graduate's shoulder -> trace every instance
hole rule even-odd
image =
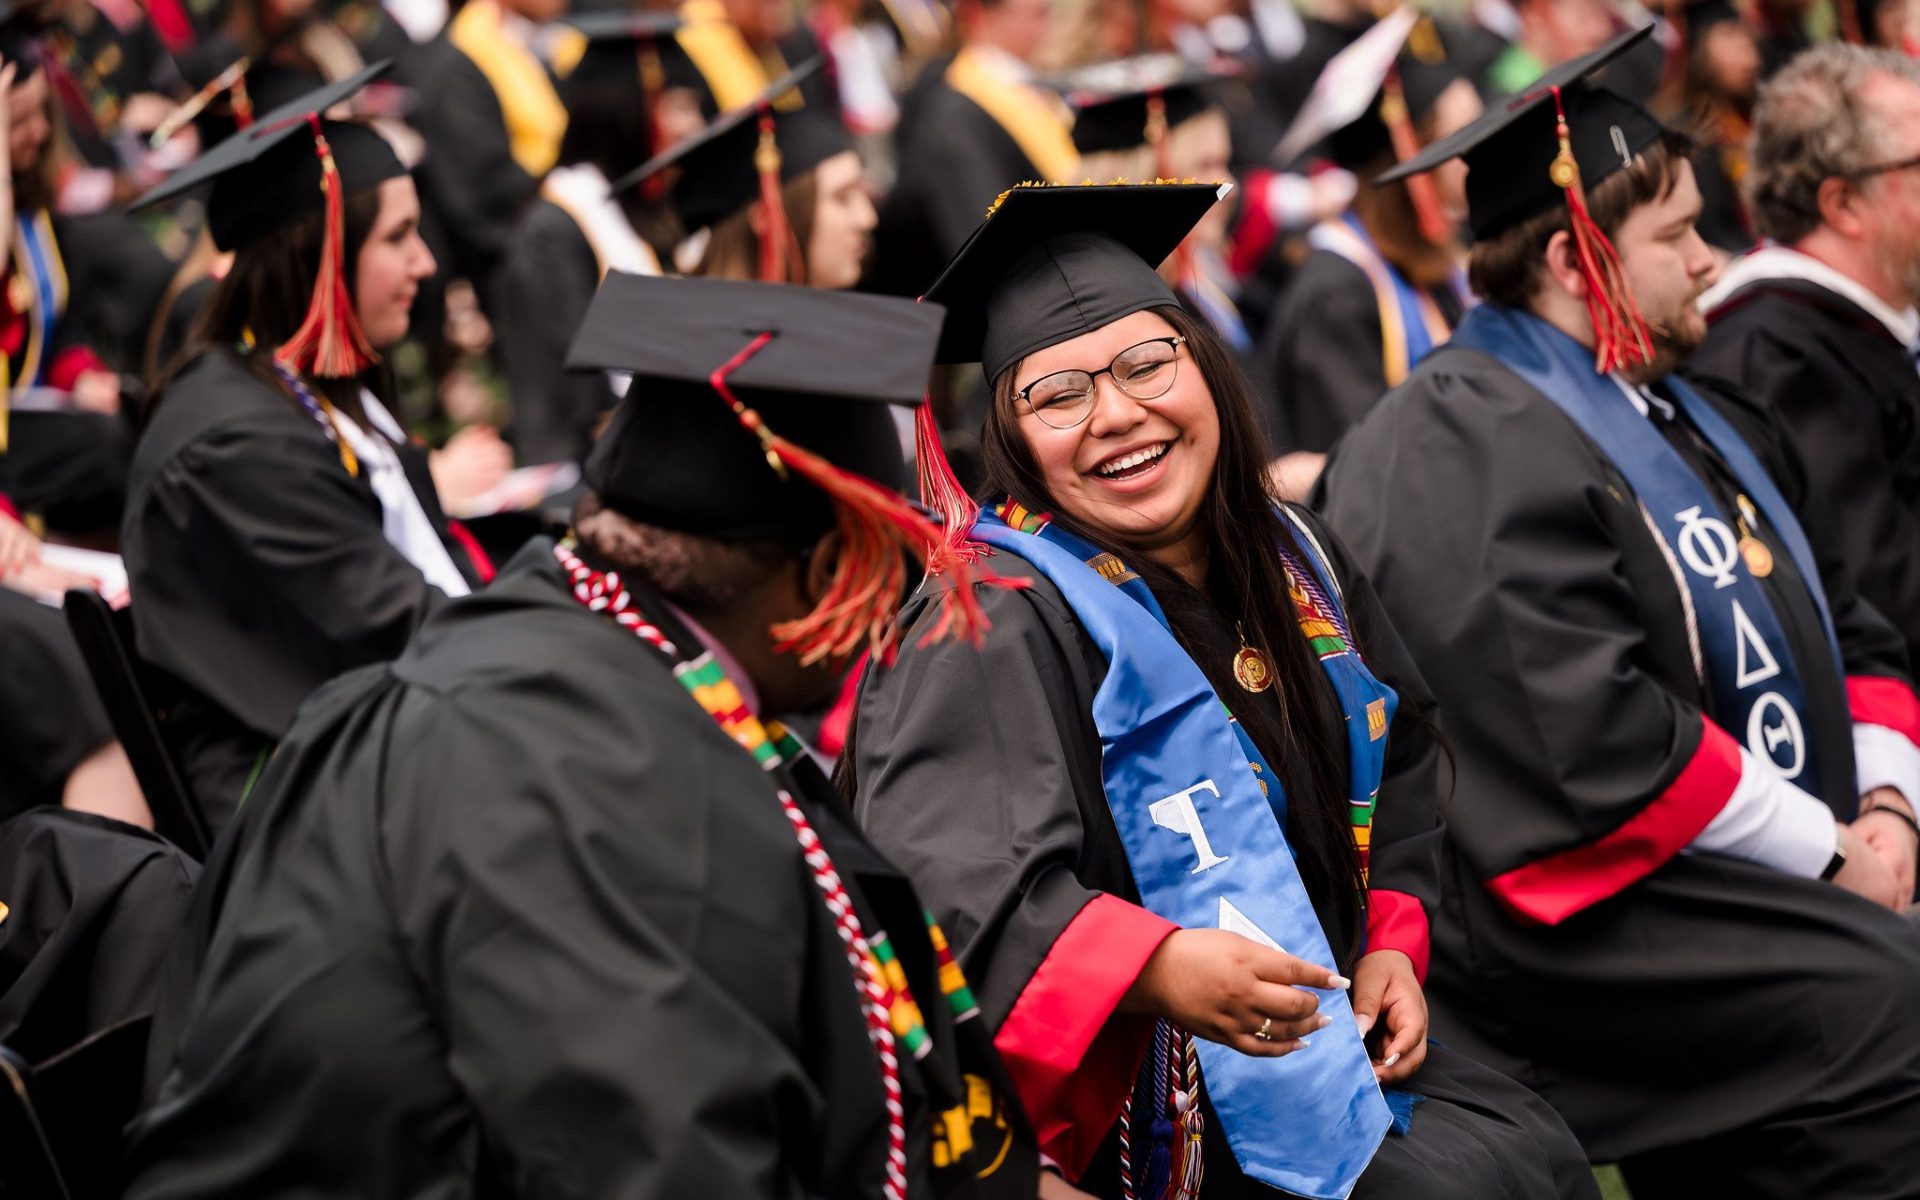
[[[1509,452],[1522,443],[1506,442],[1509,437],[1537,437],[1552,443],[1578,431],[1560,408],[1493,355],[1477,349],[1446,342],[1423,359],[1403,383],[1389,391],[1369,413],[1352,427],[1340,448],[1349,453],[1359,449],[1439,437],[1449,442],[1503,444]]]
[[[138,492],[162,468],[189,448],[211,442],[238,441],[325,450],[326,434],[283,389],[250,371],[235,354],[212,348],[185,366],[166,384],[135,447],[129,494]]]
[[[980,545],[981,552],[968,584],[986,616],[996,628],[1066,627],[1075,625],[1072,609],[1058,588],[1025,557],[998,547]],[[927,577],[902,608],[901,619],[911,638],[913,631],[935,619],[948,594],[961,585],[951,574]]]

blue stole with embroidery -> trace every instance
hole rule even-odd
[[[1799,673],[1820,664],[1797,664],[1766,591],[1749,570],[1728,519],[1715,495],[1648,419],[1636,411],[1616,380],[1595,373],[1591,351],[1543,319],[1511,308],[1483,305],[1471,312],[1453,335],[1453,343],[1490,354],[1557,405],[1599,447],[1634,490],[1680,565],[1697,625],[1707,681],[1707,713],[1760,760],[1816,797],[1822,796],[1820,767],[1805,731],[1806,700]],[[1835,669],[1844,675],[1835,632],[1813,554],[1795,515],[1752,450],[1718,412],[1679,379],[1662,380],[1689,421],[1725,463],[1793,560],[1818,610]]]
[[[1106,797],[1144,907],[1182,928],[1226,928],[1329,969],[1338,969],[1283,833],[1285,798],[1277,777],[1171,632],[1163,612],[1144,582],[1117,559],[1048,524],[1022,533],[984,509],[972,530],[973,539],[1022,557],[1056,586],[1109,664],[1092,709],[1103,752],[1102,775]],[[1206,1091],[1242,1170],[1252,1178],[1315,1200],[1344,1199],[1369,1163],[1392,1120],[1344,991],[1312,989],[1331,1022],[1305,1049],[1277,1059],[1249,1057],[1221,1044],[1195,1038]],[[1373,797],[1384,771],[1386,730],[1398,697],[1368,672],[1356,653],[1321,659],[1346,709],[1347,724],[1364,732],[1350,738],[1352,795]],[[1329,598],[1337,593],[1328,568],[1316,560],[1313,568]],[[1378,723],[1378,736],[1365,736],[1371,708]]]
[[[17,217],[17,245],[22,261],[15,263],[15,271],[32,289],[32,301],[25,315],[30,327],[22,346],[22,370],[17,370],[12,380],[14,388],[36,387],[43,383],[55,324],[65,300],[59,281],[63,268],[58,262],[50,225],[44,213],[33,213]]]

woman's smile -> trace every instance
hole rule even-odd
[[[1177,440],[1159,440],[1134,448],[1116,451],[1100,460],[1086,475],[1118,493],[1133,495],[1153,486],[1164,476],[1168,460],[1177,445]]]

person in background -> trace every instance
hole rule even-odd
[[[1689,361],[1688,374],[1715,396],[1758,412],[1782,434],[1807,491],[1825,502],[1858,590],[1902,632],[1910,661],[1920,661],[1920,377],[1914,365],[1920,330],[1920,180],[1912,164],[1920,160],[1920,65],[1896,52],[1831,43],[1811,50],[1767,83],[1757,115],[1747,195],[1766,246],[1735,261],[1701,301],[1711,328]]]
[[[1436,696],[1457,768],[1428,992],[1440,1040],[1538,1084],[1598,1162],[1618,1161],[1635,1196],[1908,1196],[1920,1168],[1920,931],[1900,914],[1913,897],[1920,787],[1920,712],[1899,636],[1854,592],[1830,538],[1797,518],[1794,487],[1756,428],[1734,423],[1671,372],[1707,330],[1695,304],[1716,263],[1692,225],[1700,206],[1685,139],[1589,77],[1651,27],[1551,71],[1534,90],[1395,169],[1388,179],[1465,156],[1476,309],[1336,446],[1314,501],[1369,575]]]
[[[1517,0],[1513,7],[1518,17],[1518,29],[1504,50],[1491,64],[1479,84],[1488,101],[1524,91],[1550,68],[1586,55],[1608,41],[1614,32],[1614,18],[1606,0]]]
[[[1730,256],[1751,248],[1755,240],[1754,225],[1741,194],[1747,171],[1753,109],[1762,63],[1760,43],[1728,0],[1696,0],[1684,7],[1685,41],[1682,92],[1670,122],[1689,131],[1697,146],[1692,165],[1704,200],[1698,230],[1708,243]]]
[[[151,401],[135,455],[123,539],[139,655],[179,679],[188,694],[168,711],[165,730],[210,826],[224,827],[307,694],[343,670],[396,655],[433,606],[476,587],[484,571],[446,524],[422,453],[411,444],[384,404],[379,354],[406,336],[414,295],[436,266],[419,233],[420,210],[412,180],[383,138],[365,126],[316,118],[368,83],[378,65],[267,115],[143,198],[150,205],[211,183],[207,220],[215,245],[234,254],[191,339]],[[337,170],[323,171],[322,145]]]

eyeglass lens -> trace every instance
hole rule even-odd
[[[1146,400],[1160,397],[1170,389],[1175,377],[1177,348],[1171,338],[1138,343],[1117,355],[1103,372],[1110,373],[1121,390],[1136,399]],[[1069,370],[1048,375],[1026,388],[1027,401],[1033,412],[1046,424],[1060,429],[1079,424],[1090,413],[1097,371]]]

